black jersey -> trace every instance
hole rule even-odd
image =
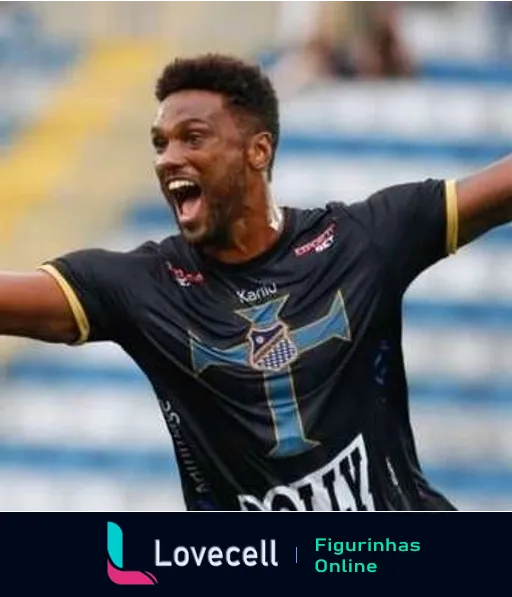
[[[186,505],[189,510],[403,510],[452,509],[451,504],[427,484],[418,462],[408,414],[407,388],[401,345],[402,297],[408,285],[420,272],[455,248],[456,224],[455,184],[431,180],[384,189],[363,202],[347,205],[338,202],[319,209],[285,209],[284,230],[271,249],[244,264],[228,265],[207,259],[178,235],[156,243],[151,241],[128,253],[91,249],[68,254],[42,267],[59,281],[73,308],[83,341],[114,341],[134,359],[152,384],[174,443]]]

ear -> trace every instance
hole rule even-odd
[[[252,168],[258,171],[264,171],[268,169],[271,162],[273,150],[272,145],[272,136],[267,132],[261,132],[252,136],[249,148],[248,156],[249,162]]]

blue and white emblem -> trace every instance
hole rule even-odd
[[[305,436],[300,410],[300,396],[296,395],[291,366],[302,354],[333,339],[351,341],[349,324],[341,292],[337,291],[325,315],[300,328],[292,329],[280,318],[280,312],[288,300],[288,295],[245,309],[237,310],[236,314],[248,321],[250,325],[246,334],[246,341],[223,350],[206,344],[194,335],[190,334],[191,361],[194,372],[199,375],[211,366],[249,366],[263,373],[266,398],[272,414],[276,442],[268,455],[274,457],[285,457],[304,452],[319,444],[314,440],[309,439]]]
[[[288,327],[284,322],[280,321],[270,328],[258,328],[252,325],[247,336],[250,348],[249,353],[249,360],[252,367],[262,371],[279,371],[292,363],[298,357],[298,351],[297,347],[291,338]]]

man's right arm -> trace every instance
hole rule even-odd
[[[0,272],[0,335],[22,336],[49,342],[62,343],[74,343],[80,339],[77,322],[77,315],[63,288],[51,274],[41,270],[33,273],[20,273]]]

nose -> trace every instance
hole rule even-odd
[[[180,170],[185,164],[184,154],[179,143],[175,141],[169,141],[165,150],[157,155],[155,161],[155,167],[158,173],[167,173]]]

